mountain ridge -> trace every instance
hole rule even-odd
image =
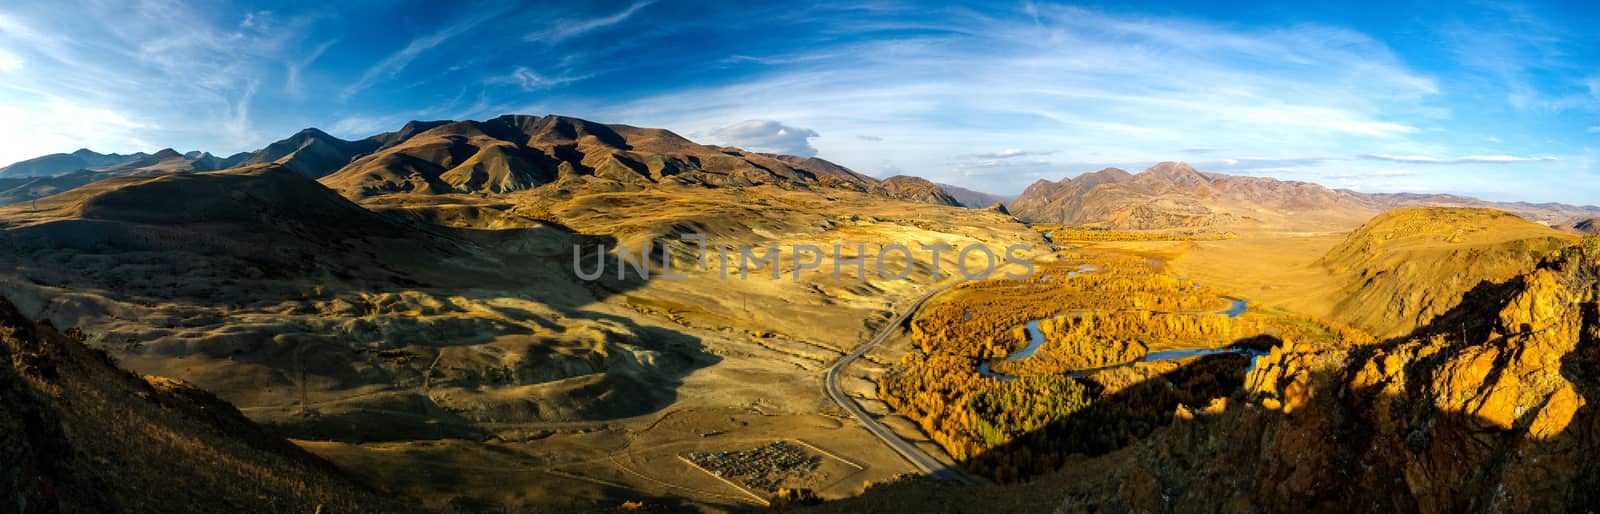
[[[820,158],[750,152],[731,147],[698,144],[668,130],[599,123],[572,117],[509,114],[482,121],[412,120],[397,130],[348,141],[311,126],[252,152],[220,157],[199,150],[183,153],[167,148],[153,153],[101,154],[86,149],[28,159],[0,169],[0,204],[14,203],[70,189],[109,176],[144,173],[202,172],[272,162],[350,195],[379,195],[399,192],[499,194],[525,190],[560,181],[625,190],[668,184],[699,184],[712,187],[774,183],[786,187],[824,186],[901,197],[878,180]],[[910,200],[978,208],[998,202],[1025,222],[1139,230],[1229,230],[1272,226],[1346,231],[1378,213],[1397,208],[1421,206],[1498,208],[1550,226],[1573,227],[1582,220],[1600,217],[1600,207],[1543,202],[1493,202],[1458,195],[1407,193],[1364,193],[1307,182],[1206,172],[1180,161],[1166,161],[1135,174],[1113,167],[1052,181],[1039,179],[1013,199],[935,183],[940,191],[911,196]],[[412,140],[420,136],[433,138],[426,144]]]
[[[1223,230],[1266,226],[1300,229],[1347,230],[1386,210],[1425,206],[1497,208],[1549,226],[1580,217],[1600,215],[1600,207],[1568,205],[1556,203],[1492,202],[1463,196],[1408,193],[1363,193],[1345,189],[1335,189],[1309,182],[1198,171],[1187,163],[1171,161],[1159,163],[1137,174],[1112,167],[1055,181],[1037,180],[1007,206],[1023,221],[1130,230],[1182,229]]]

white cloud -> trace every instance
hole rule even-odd
[[[4,159],[24,158],[85,147],[104,152],[148,151],[167,146],[227,153],[257,147],[264,141],[251,108],[261,80],[282,70],[283,57],[304,36],[305,18],[255,14],[244,24],[239,17],[214,16],[215,11],[179,0],[138,2],[114,2],[85,6],[38,4],[0,13],[0,48],[26,60],[26,72],[7,75],[0,83],[0,105],[5,105],[4,120],[26,120],[21,130],[5,135]]]
[[[974,14],[923,27],[918,36],[816,49],[817,59],[789,55],[794,62],[740,83],[687,89],[617,103],[568,106],[564,110],[602,119],[704,133],[743,119],[777,119],[825,133],[906,135],[889,141],[871,141],[856,137],[820,139],[814,145],[832,161],[865,169],[887,158],[928,178],[953,178],[980,173],[993,177],[988,190],[1013,193],[1026,185],[1028,173],[1051,173],[1058,177],[1082,171],[1066,167],[1073,162],[1149,162],[1173,158],[1174,148],[1217,148],[1267,158],[1349,154],[1351,147],[1396,154],[1409,147],[1410,138],[1425,135],[1422,124],[1448,116],[1430,102],[1440,92],[1436,79],[1411,69],[1380,42],[1348,30],[1311,26],[1242,31],[1175,19],[1116,16],[1084,10],[1037,6],[1039,22]],[[971,158],[977,149],[1059,149],[1059,155],[1031,155],[1032,165],[1005,172]],[[857,32],[864,28],[847,19],[831,21],[830,31]]]
[[[788,126],[774,120],[748,120],[719,128],[711,132],[710,136],[720,144],[760,152],[766,152],[810,157],[816,155],[817,151],[810,143],[810,139],[819,137],[818,133],[810,129]]]
[[[490,78],[486,83],[497,84],[516,84],[522,91],[529,92],[545,89],[571,82],[582,80],[589,77],[589,75],[575,76],[564,74],[552,77],[536,72],[525,66],[516,66],[509,75]]]
[[[1007,159],[1031,156],[1038,156],[1053,155],[1056,151],[1033,151],[1014,148],[1008,148],[995,152],[973,154],[972,157],[983,159]]]
[[[10,73],[22,69],[24,62],[20,57],[0,47],[0,73]]]
[[[77,148],[93,147],[102,151],[117,152],[147,151],[158,147],[142,137],[148,127],[147,123],[129,118],[113,109],[101,106],[92,106],[62,98],[48,98],[35,102],[12,102],[0,101],[0,119],[13,120],[28,120],[27,124],[3,123],[0,127],[0,166],[57,151],[70,151]]]
[[[607,16],[585,20],[560,20],[550,24],[554,28],[526,35],[524,40],[551,43],[555,43],[593,31],[621,23],[642,9],[654,3],[654,0],[649,0],[634,3],[623,10]]]
[[[1559,160],[1555,157],[1547,156],[1532,156],[1528,157],[1504,155],[1472,155],[1450,158],[1444,158],[1421,155],[1403,155],[1368,154],[1359,156],[1364,159],[1417,164],[1459,164],[1482,163],[1504,163],[1554,161]]]

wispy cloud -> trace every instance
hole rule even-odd
[[[655,0],[648,0],[634,3],[621,11],[602,17],[578,20],[561,20],[550,24],[553,28],[525,35],[524,40],[532,42],[556,43],[593,31],[618,24],[626,20],[639,11],[653,4]]]
[[[340,97],[347,99],[364,90],[369,88],[382,81],[394,77],[406,68],[414,60],[423,53],[440,46],[500,14],[498,11],[458,21],[430,34],[414,39],[403,48],[386,57],[367,69],[358,80],[345,88]]]
[[[1359,156],[1364,159],[1417,164],[1439,164],[1443,165],[1456,164],[1490,163],[1497,164],[1525,162],[1556,161],[1557,157],[1545,156],[1534,156],[1530,157],[1503,155],[1471,155],[1449,158],[1444,158],[1420,155],[1402,155],[1367,154]]]
[[[1008,159],[1033,156],[1043,156],[1055,154],[1057,152],[1052,150],[1048,151],[1026,150],[1014,148],[1009,148],[995,152],[973,154],[972,157],[980,159]]]
[[[324,42],[318,45],[301,60],[288,63],[285,68],[285,89],[291,96],[301,97],[303,92],[300,80],[300,75],[305,68],[313,64],[331,47],[339,41],[335,38]]]
[[[554,76],[549,76],[534,71],[526,66],[516,66],[510,74],[488,78],[485,83],[494,84],[513,84],[518,86],[522,91],[529,92],[546,89],[568,83],[586,79],[593,75],[576,75],[562,74]]]
[[[1180,19],[1115,16],[1089,10],[1038,5],[1038,20],[1001,13],[962,12],[957,18],[925,21],[916,36],[854,42],[815,49],[816,59],[794,58],[795,63],[735,84],[684,89],[610,105],[581,106],[576,110],[631,123],[707,132],[735,120],[770,117],[829,133],[892,132],[916,135],[889,143],[843,137],[817,141],[819,156],[864,169],[886,159],[934,179],[987,176],[986,190],[1019,191],[1033,173],[1071,174],[1067,159],[1042,153],[1027,155],[1029,163],[1005,166],[981,161],[1020,160],[1018,155],[972,155],[972,148],[1060,149],[1066,158],[1107,162],[1140,162],[1169,159],[1173,148],[1224,148],[1267,157],[1342,153],[1348,147],[1401,148],[1439,113],[1427,104],[1440,91],[1437,80],[1408,66],[1380,42],[1345,29],[1311,26],[1242,32]],[[853,22],[839,21],[833,29],[854,32]]]

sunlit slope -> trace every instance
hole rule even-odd
[[[1318,262],[1342,280],[1332,311],[1333,318],[1365,329],[1381,337],[1400,335],[1431,320],[1460,301],[1463,294],[1485,282],[1500,282],[1527,270],[1548,253],[1572,243],[1572,236],[1499,210],[1427,207],[1394,210],[1376,217],[1352,233]]]
[[[407,140],[359,158],[321,180],[324,184],[349,196],[367,196],[401,192],[444,193],[502,193],[526,190],[560,181],[601,182],[613,190],[633,190],[659,183],[687,183],[717,186],[747,186],[773,183],[800,187],[823,186],[857,190],[873,189],[877,181],[819,159],[770,155],[697,144],[667,130],[603,124],[561,116],[508,115],[485,121],[450,122],[423,130]]]

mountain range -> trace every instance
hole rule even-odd
[[[1136,175],[1121,169],[1109,168],[1056,181],[1038,180],[1007,206],[1021,220],[1036,223],[1073,225],[1126,230],[1157,229],[1194,229],[1219,230],[1264,227],[1349,230],[1376,214],[1397,208],[1427,206],[1497,208],[1546,225],[1569,227],[1579,219],[1600,216],[1600,207],[1557,204],[1500,203],[1453,195],[1423,194],[1371,194],[1327,187],[1307,182],[1201,172],[1184,162],[1162,162]]]
[[[530,190],[549,184],[620,191],[689,185],[715,187],[772,184],[791,189],[835,188],[876,194],[914,202],[978,208],[998,205],[1026,222],[1134,230],[1168,229],[1222,231],[1262,228],[1349,230],[1380,212],[1403,207],[1432,206],[1498,208],[1543,224],[1577,232],[1593,231],[1600,207],[1542,203],[1503,203],[1453,195],[1398,193],[1363,193],[1306,182],[1202,172],[1183,162],[1163,162],[1137,174],[1113,167],[1056,181],[1039,180],[1014,199],[904,175],[879,180],[819,158],[751,152],[736,148],[697,144],[668,130],[599,123],[565,116],[507,115],[483,121],[412,121],[400,129],[349,142],[311,127],[252,152],[220,157],[205,152],[165,149],[152,153],[102,154],[87,150],[42,156],[0,168],[0,205],[12,204],[66,191],[107,177],[155,173],[211,171],[258,164],[276,164],[354,198],[409,192],[432,194],[499,194]]]

